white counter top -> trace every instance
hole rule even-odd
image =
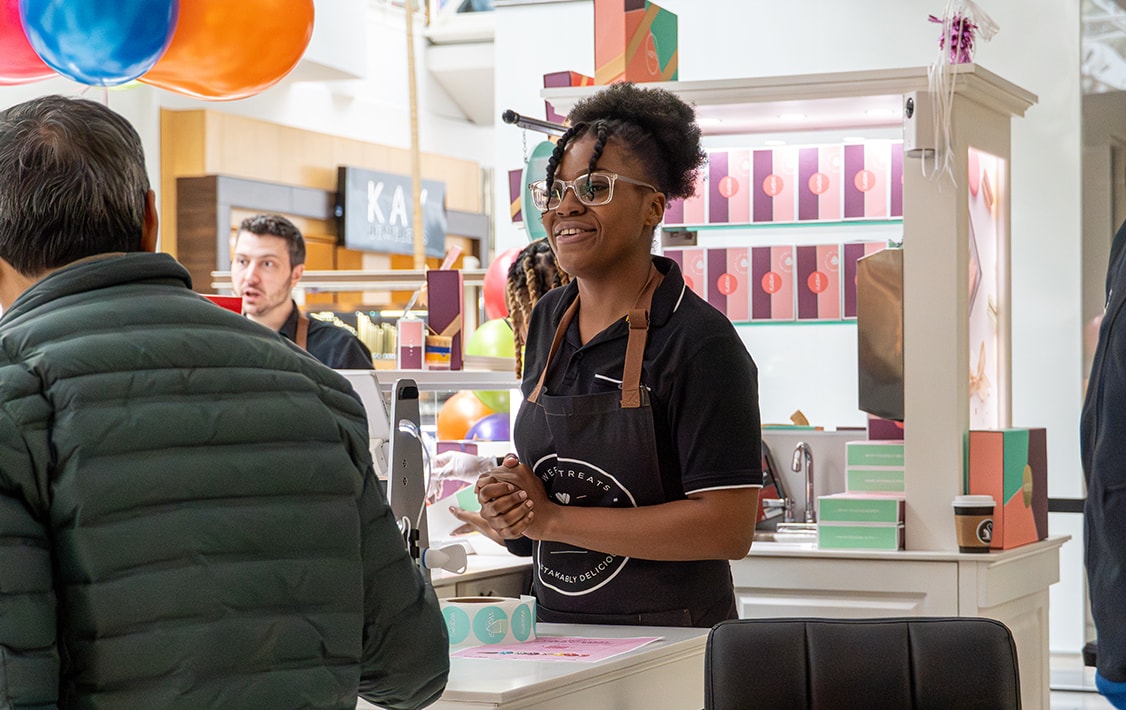
[[[1044,540],[1011,549],[986,553],[962,553],[956,550],[943,551],[879,550],[820,550],[814,544],[796,543],[754,542],[746,559],[761,557],[782,557],[848,559],[867,559],[883,561],[901,560],[906,561],[947,561],[997,563],[1008,562],[1021,557],[1038,554],[1046,549],[1060,547],[1072,538],[1065,535],[1048,537]],[[440,570],[432,571],[433,586],[438,587],[489,576],[502,572],[517,570],[530,566],[531,558],[500,553],[484,555],[472,554],[467,557],[467,571],[460,575]]]
[[[697,710],[703,706],[703,665],[708,629],[694,628],[552,624],[537,623],[536,637],[556,636],[609,638],[658,637],[662,639],[630,652],[595,663],[562,662],[546,660],[452,659],[449,679],[445,693],[431,708],[465,710],[535,708],[539,710],[681,710]],[[360,700],[357,709],[373,708],[370,704]]]
[[[459,582],[471,581],[492,576],[501,573],[518,570],[530,567],[531,563],[531,557],[521,557],[505,553],[484,555],[472,554],[467,556],[467,568],[464,573],[458,574],[442,570],[431,570],[432,584],[436,589],[457,584]]]
[[[794,557],[809,558],[856,559],[918,561],[945,561],[994,563],[1007,562],[1021,557],[1038,554],[1049,548],[1058,548],[1071,538],[1066,535],[1048,537],[1040,541],[1005,550],[993,551],[986,553],[963,553],[956,550],[926,551],[902,550],[821,550],[812,543],[796,543],[754,542],[747,557]]]

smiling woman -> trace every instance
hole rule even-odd
[[[480,477],[477,488],[484,518],[515,552],[534,555],[538,619],[547,622],[708,626],[737,614],[728,560],[744,557],[752,541],[757,497],[762,482],[756,367],[728,319],[688,289],[675,262],[651,254],[652,239],[669,199],[688,196],[704,157],[692,108],[667,91],[617,83],[574,107],[569,117],[573,126],[560,138],[548,163],[546,177],[531,188],[558,265],[573,277],[571,283],[543,294],[530,319],[522,388],[526,398],[516,418],[514,440],[519,456]]]

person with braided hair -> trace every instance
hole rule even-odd
[[[514,338],[516,365],[515,370],[518,377],[522,376],[523,354],[532,309],[541,296],[551,289],[571,282],[570,275],[558,268],[553,251],[546,239],[539,239],[532,242],[521,251],[511,265],[507,275],[505,298]]]
[[[475,486],[483,518],[513,552],[533,556],[533,584],[539,621],[707,627],[738,615],[728,560],[745,557],[753,538],[758,493],[763,480],[756,366],[729,320],[688,288],[676,263],[650,252],[669,199],[688,197],[705,158],[693,108],[668,91],[626,84],[615,84],[577,103],[547,165],[546,178],[529,186],[559,267],[572,276],[570,283],[542,295],[529,322],[522,386],[525,399],[514,422],[515,455],[480,476]]]

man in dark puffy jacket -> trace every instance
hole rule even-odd
[[[1082,460],[1087,488],[1085,507],[1085,551],[1091,610],[1097,633],[1097,659],[1096,686],[1116,708],[1126,708],[1126,606],[1122,602],[1126,586],[1126,433],[1126,409],[1122,406],[1126,391],[1126,368],[1123,363],[1126,352],[1126,323],[1116,323],[1126,308],[1126,226],[1125,222],[1114,237],[1106,279],[1106,302],[1083,409],[1080,428]]]
[[[211,304],[190,290],[190,275],[168,255],[155,254],[156,214],[139,138],[129,123],[96,102],[47,96],[13,107],[0,115],[0,523],[0,708],[355,708],[358,696],[385,708],[423,707],[439,698],[449,669],[447,635],[435,596],[408,556],[371,466],[364,412],[345,380],[266,328]]]

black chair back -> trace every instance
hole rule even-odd
[[[1019,710],[1021,706],[1017,653],[1010,630],[998,620],[966,617],[909,617],[868,619],[743,619],[721,622],[710,631],[705,653],[705,710]]]

